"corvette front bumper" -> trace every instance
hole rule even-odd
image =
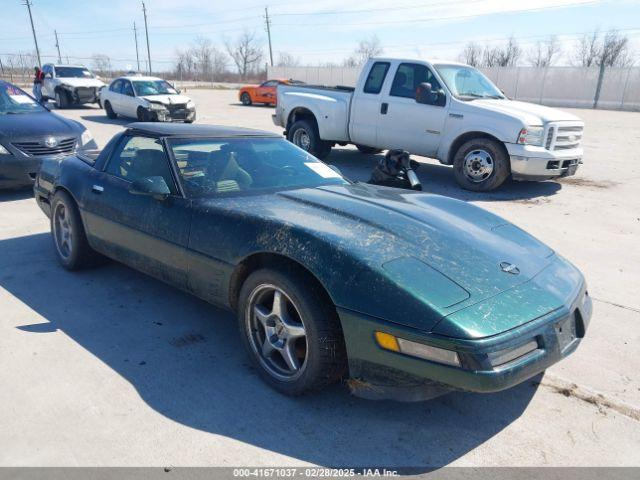
[[[351,378],[364,383],[375,389],[413,388],[421,386],[478,392],[494,392],[504,390],[530,379],[575,351],[585,334],[592,314],[592,303],[583,285],[570,302],[555,310],[520,326],[500,334],[478,339],[458,339],[421,331],[344,309],[338,309],[346,342]],[[458,367],[434,362],[381,348],[375,340],[375,331],[388,333],[398,338],[457,352],[462,364]],[[498,352],[516,351],[531,342],[535,342],[533,349],[502,364],[496,365],[492,364]]]

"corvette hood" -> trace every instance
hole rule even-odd
[[[286,192],[278,194],[291,202],[299,202],[313,207],[319,217],[306,220],[310,225],[331,222],[342,244],[347,243],[349,249],[370,260],[373,254],[381,266],[401,257],[413,257],[417,262],[415,268],[420,269],[419,263],[427,265],[468,292],[457,305],[446,305],[448,313],[491,297],[528,281],[550,264],[554,255],[551,249],[519,228],[499,217],[468,203],[441,196],[356,184],[346,186],[324,187]],[[412,269],[409,262],[406,269]]]
[[[178,104],[185,104],[189,102],[190,98],[186,96],[178,94],[171,94],[173,95],[165,94],[160,95],[149,95],[141,97],[151,102],[157,102],[161,103],[165,105]]]
[[[93,78],[82,78],[64,77],[60,77],[56,80],[58,80],[60,84],[69,85],[73,87],[94,87],[99,88],[105,86],[103,82],[97,79]]]
[[[506,115],[522,121],[524,125],[531,124],[539,124],[556,121],[580,121],[579,117],[561,110],[531,103],[518,101],[493,99],[477,99],[464,104],[470,109],[483,109]]]

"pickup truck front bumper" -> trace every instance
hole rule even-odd
[[[512,144],[505,144],[510,157],[512,178],[517,181],[542,180],[565,176],[574,175],[582,162],[583,152],[582,148],[576,148],[568,150],[560,150],[556,151],[548,150],[542,147],[537,147],[528,145]]]

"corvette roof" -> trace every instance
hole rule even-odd
[[[127,125],[127,129],[152,135],[163,136],[175,136],[228,137],[280,137],[280,135],[271,132],[245,128],[241,127],[234,127],[215,125],[174,123],[136,122]]]

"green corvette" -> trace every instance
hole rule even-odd
[[[555,252],[511,223],[473,205],[441,196],[350,182],[333,169],[273,133],[213,126],[135,123],[113,138],[103,151],[44,161],[35,185],[35,199],[50,219],[55,252],[63,267],[72,270],[98,264],[106,257],[126,264],[237,313],[242,340],[264,380],[282,393],[297,395],[348,377],[359,392],[382,398],[403,398],[403,393],[432,389],[489,392],[506,389],[534,376],[574,351],[585,334],[593,310],[582,273]]]

